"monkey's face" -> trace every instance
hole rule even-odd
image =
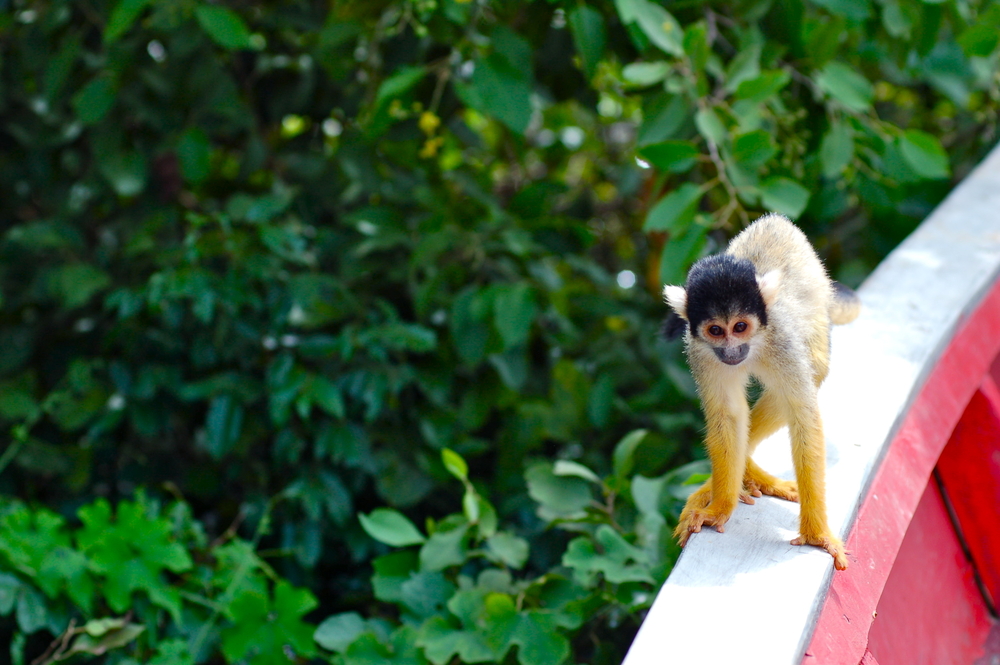
[[[740,314],[726,317],[712,317],[700,323],[697,329],[697,336],[711,348],[718,360],[725,364],[733,366],[738,365],[747,359],[752,348],[754,336],[760,328],[760,321],[754,314]]]

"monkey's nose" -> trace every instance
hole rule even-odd
[[[749,350],[749,344],[742,344],[736,347],[717,348],[713,349],[720,361],[726,364],[735,366],[741,363],[747,357]]]

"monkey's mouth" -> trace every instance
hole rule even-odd
[[[742,344],[737,347],[715,348],[713,350],[720,361],[728,365],[734,366],[739,364],[748,357],[749,348],[749,344]]]

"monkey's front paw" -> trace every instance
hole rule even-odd
[[[724,532],[724,526],[732,514],[734,508],[719,508],[710,506],[688,510],[686,507],[674,532],[683,548],[692,533],[700,533],[702,526],[714,526],[719,533]]]
[[[827,533],[816,536],[806,536],[802,535],[791,541],[791,545],[811,545],[820,547],[829,553],[834,559],[835,568],[838,570],[846,570],[849,564],[844,546],[839,539]]]

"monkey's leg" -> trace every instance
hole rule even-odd
[[[706,392],[702,397],[708,426],[705,443],[712,469],[712,477],[688,499],[675,532],[681,544],[685,544],[690,534],[699,532],[704,525],[714,526],[721,533],[742,495],[752,501],[743,491],[743,481],[746,459],[746,438],[749,426],[749,411],[741,392],[730,395],[714,395]]]
[[[793,457],[801,504],[799,537],[790,542],[794,545],[813,545],[821,547],[833,556],[836,569],[843,570],[849,566],[843,544],[830,530],[827,523],[825,496],[825,445],[822,423],[814,395],[805,403],[794,404],[791,413],[795,414],[789,425]]]
[[[744,487],[747,494],[758,497],[765,494],[791,501],[799,501],[797,485],[794,481],[781,480],[764,470],[750,457],[760,442],[782,427],[786,422],[784,407],[776,391],[765,389],[750,412],[750,428],[748,440],[748,453],[744,478]]]

